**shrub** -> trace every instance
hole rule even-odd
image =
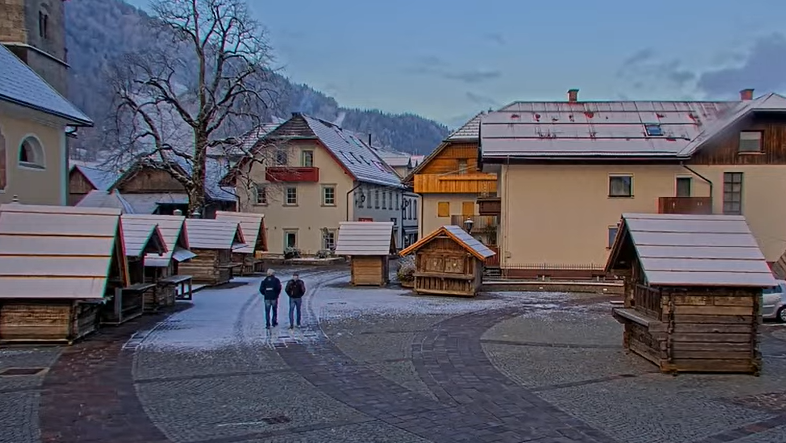
[[[415,261],[413,256],[399,258],[397,272],[397,277],[400,282],[410,282],[414,281],[415,265]]]

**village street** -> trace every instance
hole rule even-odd
[[[621,326],[611,318],[609,298],[590,294],[510,293],[483,294],[474,299],[414,296],[396,286],[386,289],[349,287],[347,268],[313,268],[300,271],[309,288],[304,304],[303,328],[288,330],[287,299],[282,293],[278,327],[265,331],[263,305],[256,291],[260,278],[236,278],[231,284],[197,293],[192,304],[182,303],[179,312],[144,317],[115,329],[106,329],[71,347],[0,348],[0,368],[29,368],[32,374],[0,376],[0,443],[57,442],[221,442],[521,442],[786,442],[786,328],[767,324],[763,339],[764,369],[761,377],[728,375],[661,375],[649,364],[623,351]],[[282,282],[289,278],[292,268],[280,272]]]

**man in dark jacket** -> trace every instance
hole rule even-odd
[[[305,295],[306,291],[305,283],[299,279],[299,274],[295,272],[292,279],[287,282],[285,289],[285,291],[290,298],[289,309],[289,328],[293,329],[295,323],[293,317],[296,310],[296,323],[299,328],[301,325],[301,313],[302,297]]]
[[[272,308],[272,326],[277,326],[278,308],[278,300],[282,287],[280,280],[274,275],[274,271],[272,269],[268,269],[266,278],[261,282],[259,291],[264,298],[266,327],[269,330],[271,326],[271,321],[270,314]]]

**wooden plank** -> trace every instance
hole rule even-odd
[[[672,348],[673,352],[685,352],[685,355],[693,355],[693,352],[697,352],[701,355],[704,355],[708,353],[717,353],[719,355],[725,352],[740,352],[752,355],[753,350],[751,346],[750,339],[746,342],[738,342],[734,343],[722,342],[701,342],[679,341],[672,341]]]
[[[680,306],[678,305],[674,307],[674,315],[690,315],[713,316],[748,316],[752,315],[752,307],[722,306]],[[664,315],[670,313],[667,306],[663,308],[664,312]]]
[[[736,359],[750,359],[753,355],[753,350],[749,349],[745,349],[726,351],[721,349],[703,350],[705,351],[695,350],[678,350],[674,349],[672,354],[673,360],[682,359],[689,359],[693,360],[700,359],[719,359],[723,360],[727,359],[731,360]]]
[[[675,336],[681,334],[749,334],[753,329],[752,325],[748,324],[702,324],[676,323],[674,326],[674,332]]]
[[[753,320],[753,316],[750,311],[747,315],[710,315],[675,313],[675,324],[727,324],[750,325]]]

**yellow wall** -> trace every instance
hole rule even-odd
[[[246,212],[264,213],[267,232],[268,250],[273,253],[283,253],[285,230],[297,230],[298,249],[304,254],[313,254],[322,248],[322,235],[321,228],[337,229],[340,221],[344,221],[346,217],[346,193],[353,187],[353,181],[335,161],[324,148],[312,142],[291,143],[290,151],[288,156],[289,166],[300,166],[302,150],[312,150],[314,154],[313,165],[319,168],[319,183],[308,182],[269,184],[265,179],[264,166],[254,163],[250,177],[255,183],[268,184],[267,205],[255,205],[250,200],[250,196],[245,189],[239,189],[240,199],[240,211]],[[322,187],[326,184],[336,185],[336,206],[322,206]],[[285,186],[297,186],[298,206],[285,206],[284,190]]]
[[[421,228],[419,231],[419,237],[422,238],[441,227],[451,223],[451,217],[438,217],[438,202],[448,202],[450,206],[450,215],[462,215],[462,203],[471,201],[475,202],[477,198],[477,194],[421,194],[422,207],[418,215],[421,221]],[[478,213],[477,203],[475,203],[474,215]]]
[[[692,175],[689,171],[678,165],[615,166],[605,165],[594,166],[580,165],[511,165],[502,167],[499,186],[502,205],[500,236],[502,267],[528,264],[604,266],[608,255],[608,227],[616,225],[622,212],[656,213],[658,209],[658,197],[674,196],[676,177]],[[723,189],[723,172],[743,172],[743,211],[768,261],[776,261],[786,248],[786,202],[776,196],[786,195],[786,166],[690,166],[714,183],[713,199],[714,213],[722,213]],[[608,198],[609,174],[633,174],[633,198]],[[709,185],[694,175],[692,197],[709,197]]]
[[[0,131],[5,141],[5,157],[7,185],[4,190],[0,190],[0,203],[7,203],[12,201],[14,195],[18,196],[20,203],[29,204],[60,205],[66,205],[66,194],[67,168],[65,156],[65,140],[64,127],[53,124],[49,125],[32,119],[21,119],[15,114],[10,114],[0,109]],[[26,167],[19,164],[19,151],[22,141],[29,136],[33,136],[39,140],[44,152],[44,169],[39,169]]]

